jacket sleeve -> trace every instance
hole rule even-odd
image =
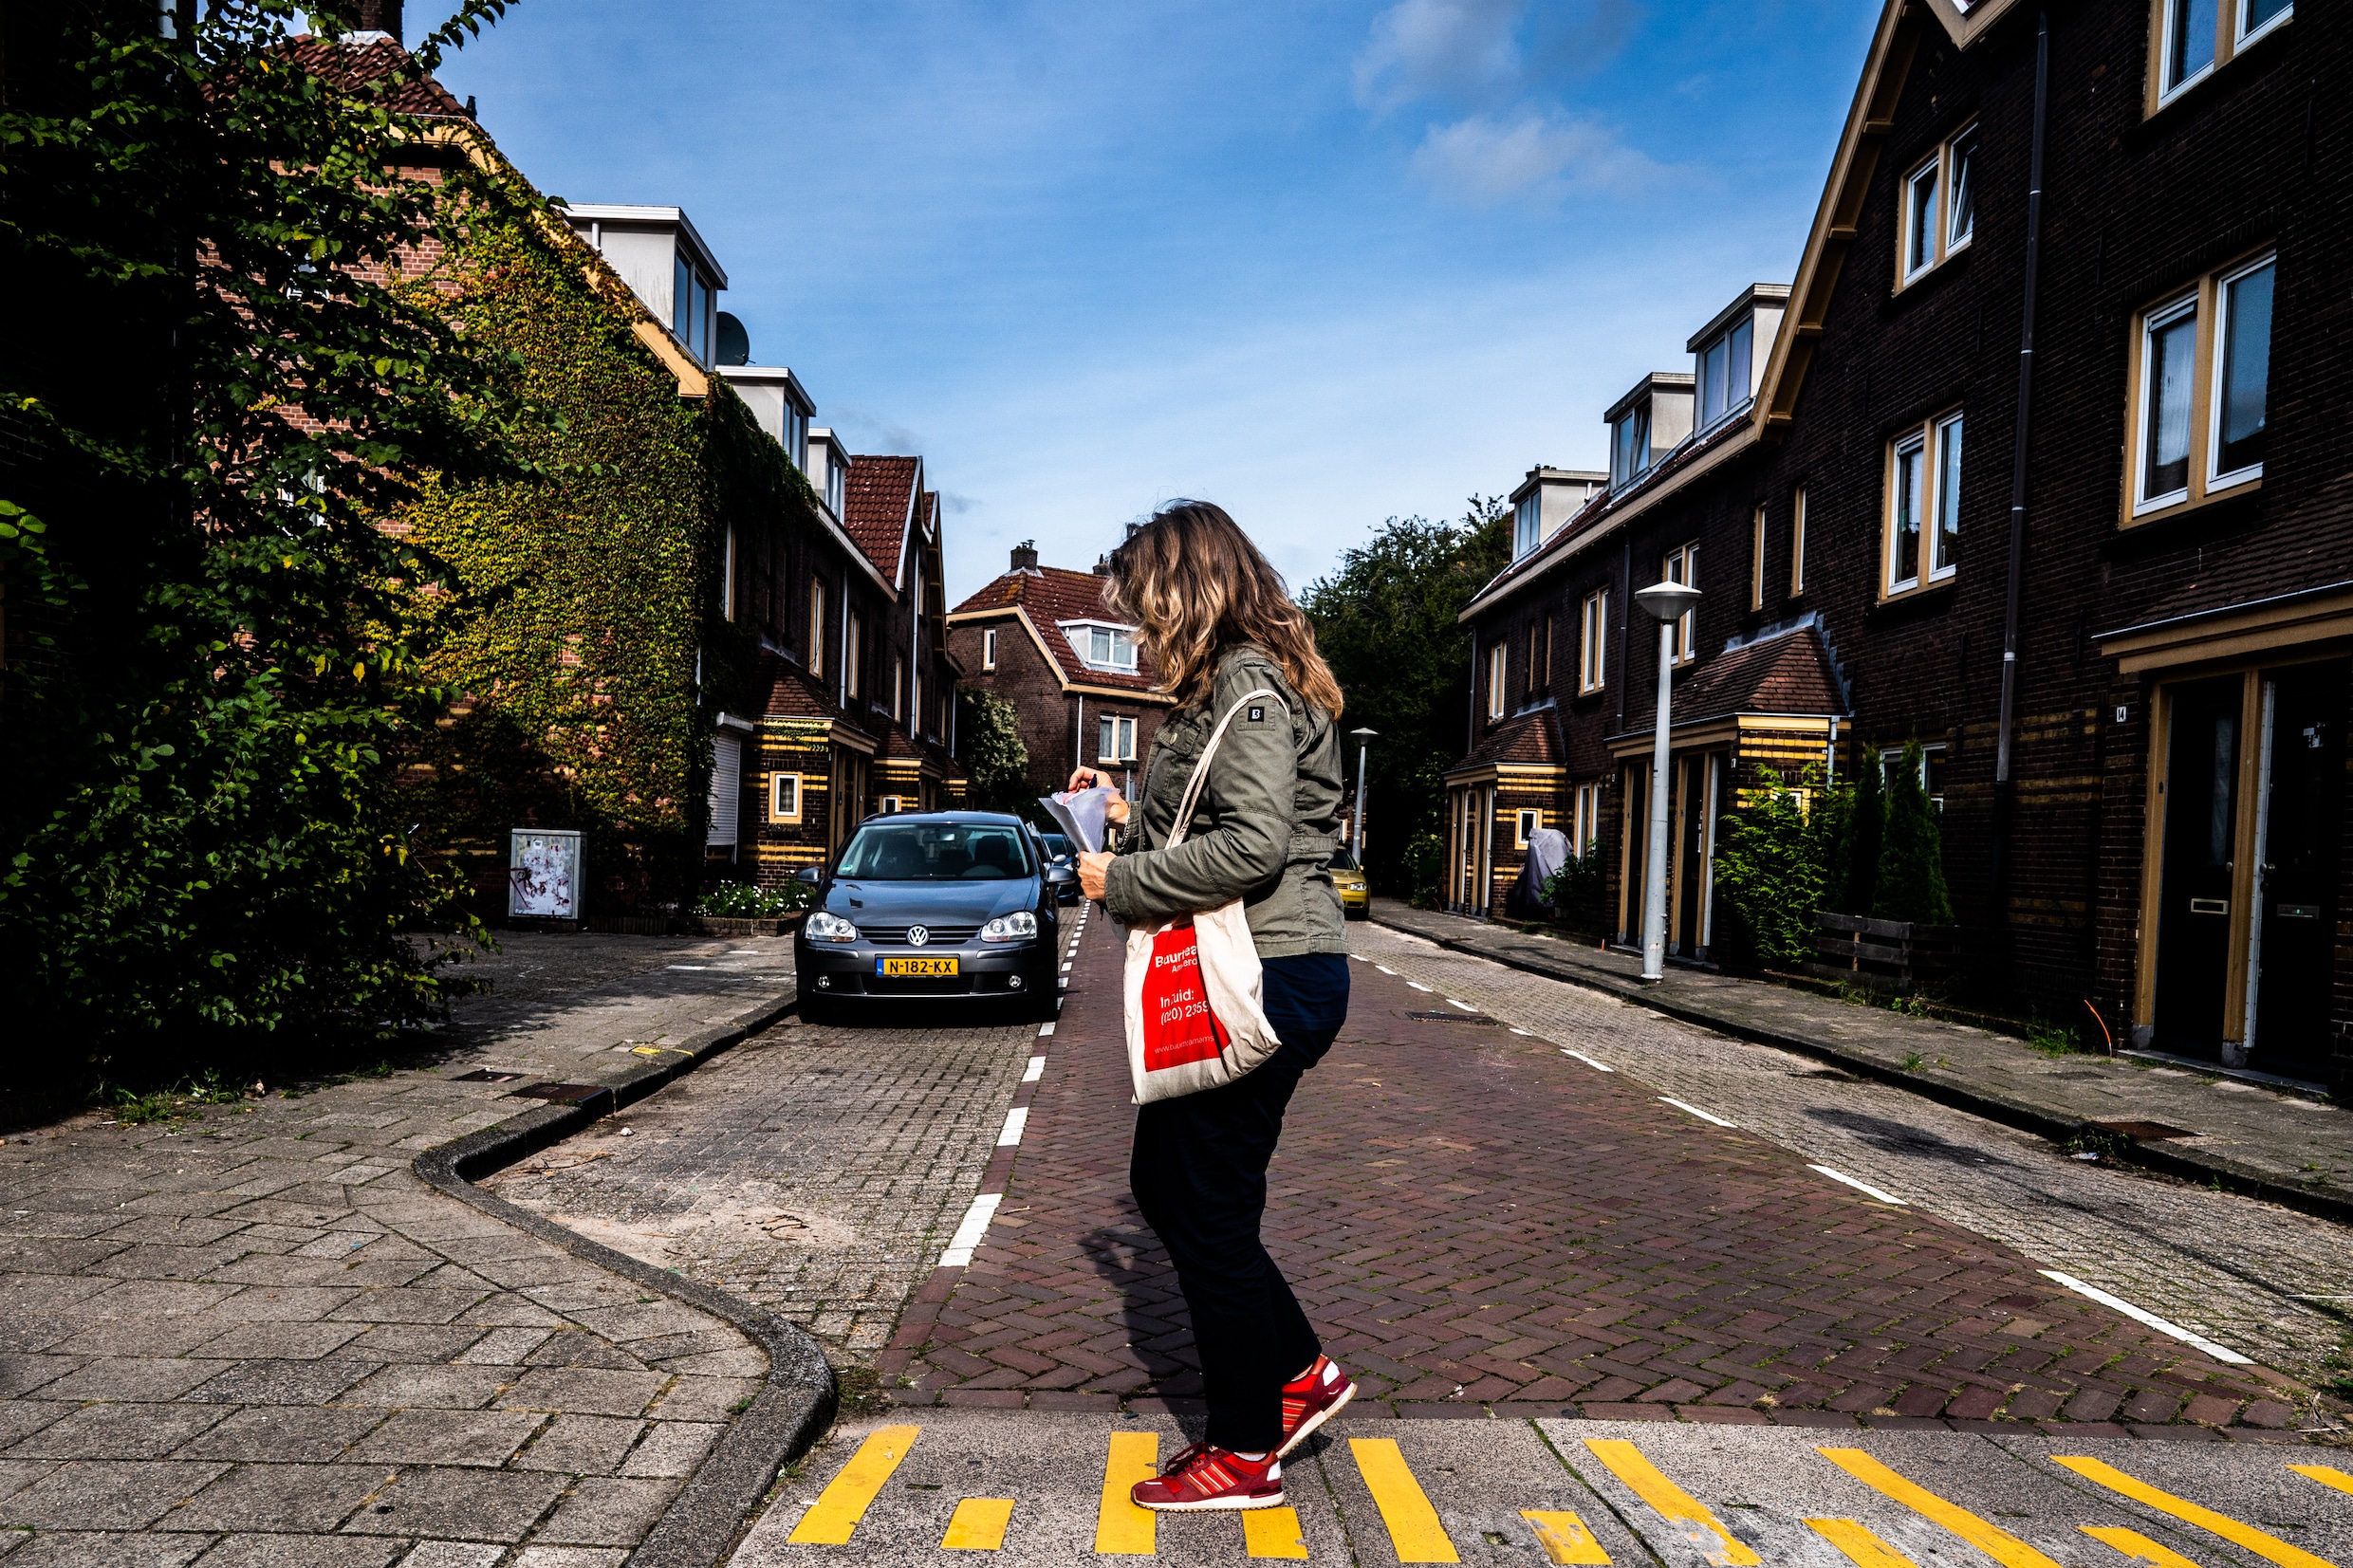
[[[1251,720],[1248,707],[1234,716],[1218,747],[1195,817],[1208,817],[1214,825],[1176,846],[1119,855],[1106,871],[1105,908],[1121,925],[1143,925],[1212,909],[1274,883],[1286,868],[1296,811],[1298,762],[1292,717],[1281,702],[1266,699],[1261,719]],[[1216,685],[1211,727],[1244,693],[1260,686],[1280,693],[1283,686],[1271,666],[1251,659],[1223,673]]]

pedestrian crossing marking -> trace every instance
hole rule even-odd
[[[2096,1459],[2085,1456],[2052,1456],[2052,1461],[2121,1495],[2209,1531],[2285,1568],[2335,1568],[2329,1561],[2242,1522],[2156,1488]]]
[[[2330,1467],[2321,1466],[2290,1465],[2286,1467],[2325,1486],[2353,1494],[2353,1476]]]
[[[1858,1522],[1850,1519],[1825,1518],[1805,1520],[1805,1523],[1835,1546],[1860,1568],[1916,1568],[1912,1561]]]
[[[787,1539],[793,1544],[846,1544],[870,1503],[918,1437],[921,1428],[912,1425],[882,1427],[868,1436],[844,1467],[804,1515]]]
[[[943,1550],[1001,1550],[1015,1501],[1009,1499],[967,1498],[960,1501],[952,1517],[941,1543]]]
[[[1123,1431],[1111,1434],[1103,1479],[1094,1552],[1099,1555],[1155,1555],[1156,1549],[1156,1514],[1134,1503],[1130,1491],[1135,1485],[1158,1474],[1158,1434],[1149,1431]]]
[[[2134,1530],[2123,1527],[2079,1525],[2084,1533],[2105,1543],[2133,1560],[2136,1568],[2200,1568],[2194,1561]]]
[[[1717,1538],[1713,1543],[1696,1530],[1689,1538],[1714,1568],[1755,1568],[1762,1561],[1755,1552],[1739,1540],[1711,1512],[1656,1468],[1630,1442],[1615,1439],[1586,1439],[1585,1447],[1641,1500],[1663,1518],[1695,1525]]]
[[[1588,1528],[1574,1511],[1550,1511],[1522,1510],[1520,1516],[1532,1525],[1538,1543],[1551,1563],[1585,1565],[1589,1568],[1608,1568],[1611,1559]]]
[[[1384,1438],[1350,1438],[1350,1448],[1361,1475],[1380,1514],[1400,1563],[1456,1563],[1461,1561],[1436,1512],[1404,1461],[1396,1440]]]
[[[2050,1558],[1981,1518],[1920,1487],[1860,1449],[1823,1448],[1816,1451],[1857,1479],[1963,1539],[2007,1568],[2060,1568]]]
[[[1306,1559],[1309,1556],[1296,1511],[1288,1506],[1245,1511],[1242,1516],[1247,1554],[1250,1558]]]

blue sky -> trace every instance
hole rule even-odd
[[[1298,589],[1390,515],[1454,516],[1469,492],[1507,492],[1531,465],[1602,466],[1601,409],[1649,368],[1688,368],[1682,341],[1747,282],[1788,280],[1879,10],[1870,0],[1403,0],[1403,4],[1023,4],[523,0],[498,27],[448,62],[440,75],[541,189],[576,200],[683,206],[731,275],[722,304],[747,323],[756,362],[790,364],[855,452],[919,452],[948,506],[950,602],[1003,569],[1009,544],[1034,536],[1048,563],[1084,567],[1160,501],[1190,494],[1228,506]],[[433,0],[412,0],[412,32],[433,21]]]

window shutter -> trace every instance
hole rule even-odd
[[[737,841],[740,797],[741,742],[732,734],[714,737],[710,805],[710,824],[706,839],[709,844],[733,844]]]

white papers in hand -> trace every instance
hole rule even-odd
[[[1104,843],[1107,806],[1119,792],[1106,787],[1080,791],[1057,793],[1040,800],[1040,804],[1057,822],[1065,836],[1084,853],[1101,853]]]

